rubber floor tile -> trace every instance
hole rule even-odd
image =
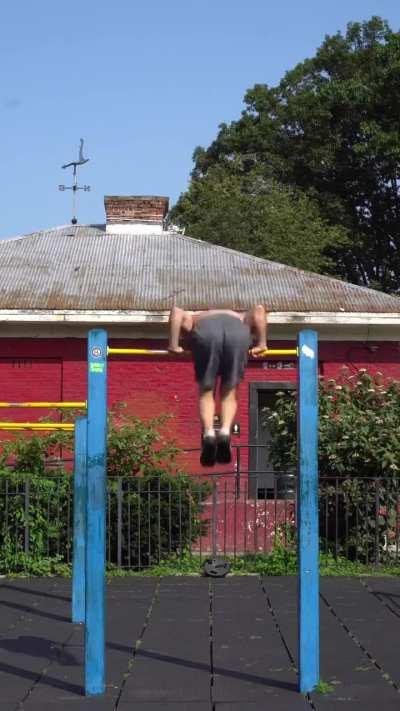
[[[207,702],[190,701],[176,702],[158,702],[154,703],[138,702],[128,701],[130,702],[123,702],[118,705],[118,711],[195,711],[212,711],[211,703]]]
[[[215,711],[312,711],[312,708],[306,699],[299,695],[297,699],[290,700],[276,699],[266,700],[262,703],[258,702],[239,702],[241,703],[229,702],[217,703],[215,707]],[[346,711],[343,707],[342,711]]]
[[[52,701],[41,702],[37,701],[35,702],[28,700],[23,706],[23,711],[53,711],[114,711],[115,707],[115,701],[112,699],[106,699],[98,697],[89,699],[84,698],[71,700],[67,697],[63,699],[56,699]],[[0,711],[2,711],[1,706],[0,707]]]

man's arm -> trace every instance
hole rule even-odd
[[[246,320],[255,337],[255,343],[250,351],[252,355],[257,355],[267,349],[267,313],[265,307],[262,305],[256,305],[249,311]]]
[[[179,345],[179,341],[182,325],[184,320],[186,316],[186,312],[182,309],[178,307],[174,306],[171,310],[169,318],[169,341],[168,350],[172,352],[179,353],[183,353],[183,348]]]

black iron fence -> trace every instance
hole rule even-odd
[[[228,465],[214,465],[213,474],[219,476],[223,474],[235,477],[236,485],[236,493],[239,497],[241,490],[241,483],[247,481],[248,485],[247,492],[251,497],[262,499],[293,498],[294,494],[295,470],[292,466],[283,471],[277,471],[270,462],[269,452],[271,444],[238,444],[232,442],[232,462]],[[201,449],[196,448],[182,450],[179,461],[184,469],[199,477],[199,462]]]
[[[270,486],[268,496],[260,498],[259,473],[243,471],[211,475],[194,475],[173,478],[160,475],[142,478],[116,477],[107,481],[107,562],[112,565],[139,570],[152,566],[170,557],[198,556],[200,561],[212,552],[233,557],[249,554],[269,554],[276,546],[296,550],[296,482],[293,472],[274,472],[272,492]],[[399,563],[400,527],[400,480],[392,477],[332,477],[319,479],[320,550],[358,562],[390,565]],[[73,514],[72,477],[68,474],[51,474],[47,477],[0,476],[0,570],[10,569],[13,561],[31,557],[57,557],[66,563],[72,560]]]
[[[399,564],[400,521],[400,481],[399,477],[378,476],[374,477],[320,477],[319,490],[320,532],[321,550],[333,553],[335,557],[341,555],[348,559],[368,564],[385,565]]]

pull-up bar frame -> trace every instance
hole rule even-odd
[[[0,408],[87,408],[89,417],[78,420],[75,432],[74,529],[73,622],[85,621],[85,688],[87,696],[105,693],[105,516],[107,389],[107,355],[173,355],[167,350],[108,348],[106,331],[91,330],[88,339],[88,402],[0,402]],[[298,356],[298,490],[297,503],[299,571],[298,575],[299,689],[303,694],[312,690],[319,681],[319,612],[318,551],[318,465],[317,458],[318,404],[317,333],[307,330],[299,333],[297,349],[268,349],[256,357],[263,358],[273,356]],[[74,431],[75,425],[71,423],[14,422],[0,422],[0,430],[15,431],[50,431],[55,430]]]
[[[159,350],[151,349],[112,348],[107,347],[107,355],[136,355],[159,356],[191,355],[191,351],[183,351],[180,355],[164,349]],[[276,356],[298,356],[298,349],[267,349],[256,356],[249,356],[257,359],[266,358]]]
[[[108,348],[106,331],[97,329],[89,332],[88,345],[88,396],[87,447],[86,530],[85,569],[80,577],[86,593],[85,606],[85,691],[87,695],[98,695],[105,692],[105,522],[107,385],[107,355],[172,355],[167,351],[158,351],[143,349]],[[314,331],[305,330],[299,333],[297,349],[272,349],[265,352],[265,356],[294,355],[298,356],[298,487],[297,504],[299,572],[298,579],[299,692],[304,693],[312,691],[319,681],[319,613],[318,536],[318,472],[317,449],[318,423],[318,368],[317,335]]]

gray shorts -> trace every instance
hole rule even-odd
[[[251,339],[249,326],[236,317],[226,314],[218,314],[200,319],[191,333],[191,345],[194,361],[196,379],[199,384],[201,391],[210,390],[214,388],[217,376],[221,376],[221,384],[229,389],[236,387],[243,378],[248,356],[248,350],[251,343]]]

